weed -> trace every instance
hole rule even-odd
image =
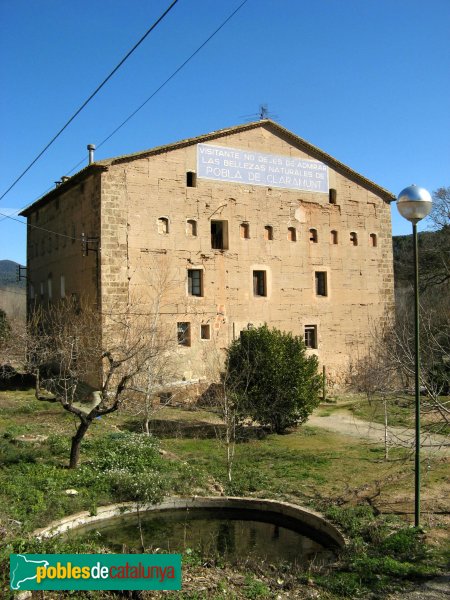
[[[251,600],[255,600],[269,596],[270,592],[269,588],[261,581],[257,579],[252,576],[248,575],[245,580],[244,585],[244,592],[245,598]]]

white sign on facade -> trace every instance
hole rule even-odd
[[[319,161],[281,155],[277,155],[205,144],[197,144],[197,177],[221,181],[281,188],[313,192],[328,193],[328,167]]]

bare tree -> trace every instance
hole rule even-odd
[[[408,404],[413,405],[413,400],[408,393],[414,389],[415,360],[413,315],[408,300],[408,295],[397,301],[396,317],[385,319],[383,325],[373,329],[370,350],[367,356],[358,363],[352,378],[353,385],[366,394],[369,404],[383,403],[385,430],[385,456],[388,457],[389,442],[394,436],[392,429],[388,431],[388,416],[391,408],[395,403],[403,405]],[[428,414],[432,423],[428,430],[436,435],[444,433],[449,424],[450,410],[449,388],[450,364],[450,307],[448,298],[442,300],[439,306],[427,304],[427,295],[421,308],[420,335],[421,343],[420,372],[420,383],[422,396],[421,409],[423,414]],[[404,435],[400,440],[397,435],[396,444],[401,445],[406,440]]]
[[[156,335],[149,315],[133,304],[133,310],[115,310],[101,315],[86,302],[78,302],[67,300],[34,312],[28,327],[28,360],[32,369],[39,374],[41,386],[52,392],[63,408],[78,418],[79,422],[76,432],[72,439],[69,467],[74,469],[79,461],[81,442],[95,418],[117,411],[121,407],[143,373],[148,373],[160,351],[160,346],[148,342]]]
[[[212,405],[214,411],[219,417],[223,425],[217,428],[217,437],[219,441],[225,448],[225,462],[228,484],[232,483],[235,454],[237,439],[239,433],[242,429],[242,424],[239,414],[239,398],[235,391],[235,387],[230,377],[227,366],[226,355],[227,350],[223,349],[218,346],[218,335],[212,340],[212,344],[205,353],[205,361],[207,378],[211,383],[208,393],[209,399]],[[247,376],[243,372],[243,377]]]
[[[433,192],[433,209],[428,219],[431,223],[433,229],[441,229],[450,226],[450,187],[441,187]]]
[[[170,295],[177,282],[173,279],[171,271],[165,257],[158,257],[146,266],[147,282],[146,295],[133,299],[129,299],[128,308],[134,318],[144,319],[145,330],[146,346],[148,354],[145,363],[134,378],[130,391],[128,407],[135,414],[141,418],[144,432],[150,436],[150,423],[156,411],[168,405],[173,399],[174,395],[172,383],[176,378],[177,367],[176,362],[176,341],[173,334],[173,325],[164,318],[166,312],[170,312]],[[160,399],[163,395],[168,399],[162,403]],[[155,398],[158,394],[160,400],[155,404]],[[150,271],[151,278],[147,279]]]

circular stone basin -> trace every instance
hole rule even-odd
[[[96,540],[108,547],[114,552],[142,551],[141,535],[146,549],[151,552],[162,551],[175,553],[196,550],[207,556],[220,556],[230,562],[245,559],[266,560],[272,563],[288,562],[293,563],[307,563],[312,559],[322,562],[329,562],[334,559],[336,550],[345,543],[340,532],[316,513],[287,503],[245,498],[172,498],[156,506],[137,506],[131,503],[101,508],[95,517],[82,513],[59,522],[37,533],[41,538],[64,533],[65,537],[85,538],[94,534]]]

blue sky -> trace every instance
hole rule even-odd
[[[265,102],[278,122],[395,194],[412,182],[431,190],[450,185],[450,93],[448,28],[450,23],[450,0],[250,0],[201,52],[118,133],[95,153],[97,159],[136,151],[245,122]],[[88,0],[0,1],[1,94],[0,99],[0,194],[8,187],[169,4],[169,0]],[[0,203],[0,212],[13,212],[35,200],[87,155],[86,144],[100,142],[140,104],[211,34],[243,0],[182,0],[39,161]],[[0,258],[25,262],[25,225],[0,217]],[[410,233],[410,225],[398,215],[393,206],[393,234]]]

